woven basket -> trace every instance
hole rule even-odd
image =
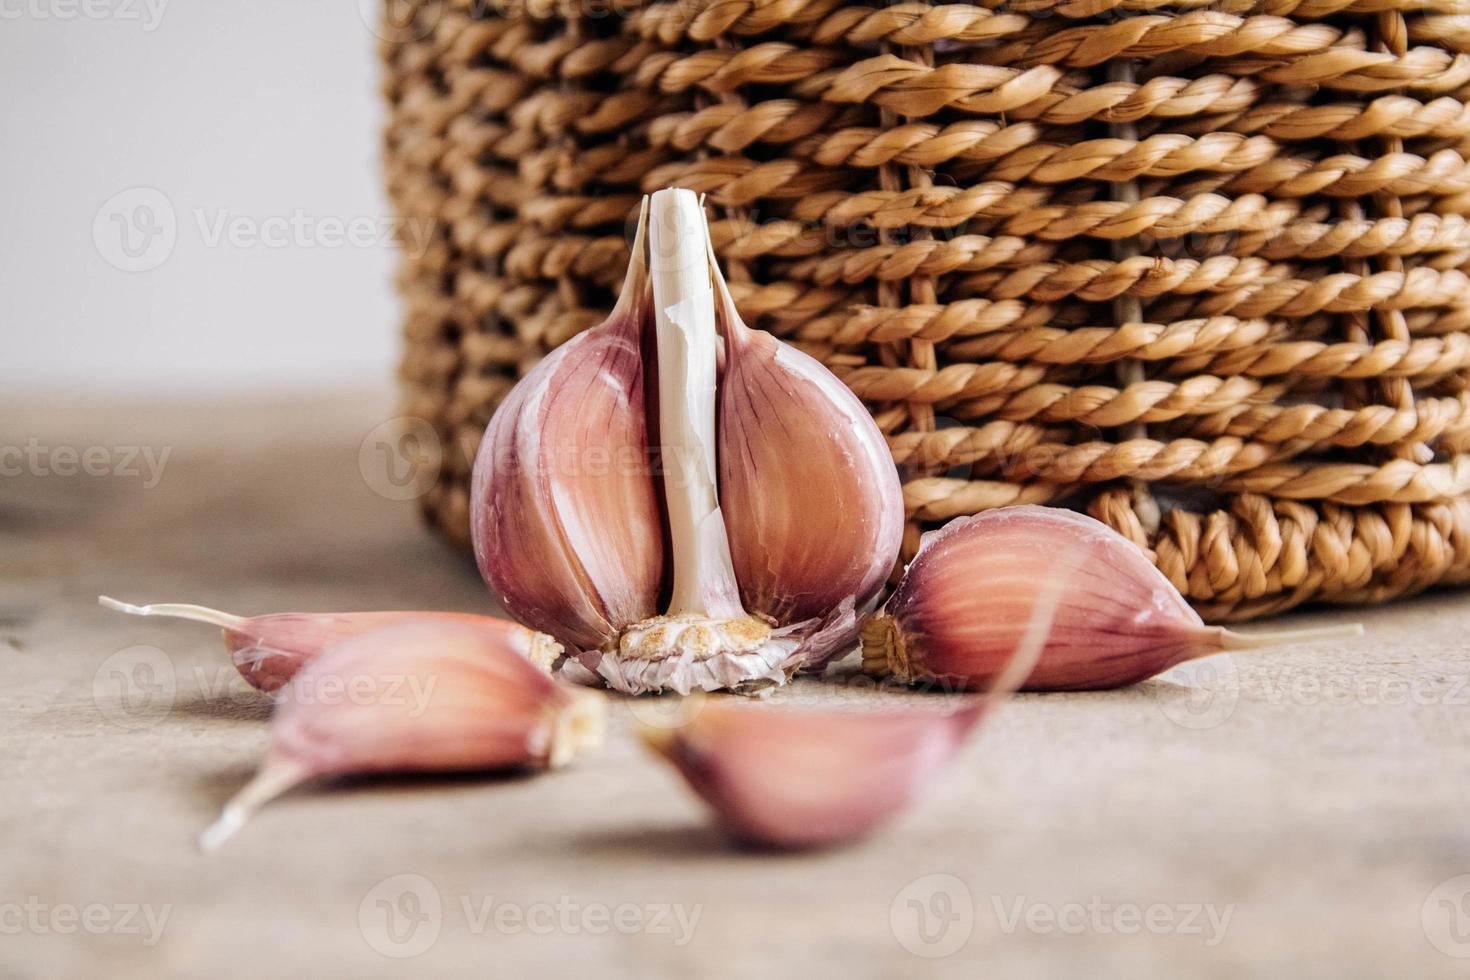
[[[479,436],[498,400],[543,353],[604,318],[628,262],[629,222],[641,193],[676,184],[707,193],[715,241],[746,318],[817,355],[870,405],[904,474],[911,554],[920,528],[990,507],[1035,501],[1083,508],[1152,552],[1160,569],[1211,619],[1242,619],[1316,599],[1366,603],[1470,576],[1470,112],[1470,35],[1461,0],[1221,0],[1018,0],[1013,4],[857,4],[831,0],[550,0],[538,5],[393,0],[386,41],[389,187],[397,209],[434,239],[403,259],[409,410],[438,427],[448,453],[425,508],[452,538],[467,537],[467,479]]]

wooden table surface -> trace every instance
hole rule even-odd
[[[565,771],[532,779],[393,779],[298,791],[270,807],[216,857],[200,855],[194,837],[251,772],[265,742],[269,705],[233,675],[210,628],[117,616],[95,605],[99,592],[134,601],[194,601],[242,612],[387,608],[491,609],[471,564],[429,535],[384,469],[373,434],[392,414],[389,394],[371,390],[312,398],[145,406],[36,400],[0,406],[0,977],[702,976],[1449,977],[1470,972],[1470,604],[1448,592],[1368,611],[1314,611],[1280,619],[1270,629],[1363,619],[1363,640],[1217,658],[1122,692],[1018,697],[998,712],[925,804],[860,846],[817,854],[774,856],[730,848],[674,775],[635,744],[622,707],[607,751]]]

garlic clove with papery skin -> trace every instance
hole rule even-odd
[[[766,847],[792,849],[829,846],[864,836],[897,815],[927,792],[987,711],[989,699],[970,698],[960,707],[942,712],[924,708],[865,710],[758,705],[690,699],[687,724],[672,728],[643,728],[643,738],[682,774],[696,794],[712,807],[723,827],[739,841]]]
[[[200,837],[201,848],[213,851],[243,826],[256,809],[294,787],[316,778],[353,774],[541,769],[564,765],[576,755],[602,744],[605,705],[600,694],[564,686],[526,659],[506,637],[464,625],[435,621],[409,621],[364,633],[331,646],[308,664],[279,692],[266,760],[253,780],[224,808],[221,818]]]
[[[1123,686],[1147,679],[1179,663],[1223,651],[1361,635],[1360,625],[1276,634],[1242,634],[1207,625],[1136,545],[1092,517],[1059,508],[1017,505],[955,520],[928,535],[882,612],[863,626],[863,670],[913,683],[932,682],[964,688],[985,687],[1002,670],[1040,594],[1058,577],[1056,554],[1062,549],[1081,549],[1083,555],[1057,605],[1054,620],[1033,669],[1020,687],[1024,690],[1092,690]]]
[[[550,352],[512,391],[494,414],[482,440],[471,481],[472,540],[480,572],[507,612],[518,621],[577,649],[598,649],[630,624],[655,615],[664,571],[664,541],[648,437],[643,341],[651,316],[648,272],[641,253],[646,222],[641,219],[632,260],[617,305],[607,321]]]
[[[134,605],[99,595],[99,605],[131,615],[184,619],[219,626],[236,668],[248,683],[265,693],[275,692],[292,678],[301,667],[333,643],[375,629],[408,621],[436,621],[459,624],[493,632],[538,666],[549,672],[564,651],[551,637],[503,619],[467,613],[424,611],[386,611],[315,613],[290,612],[245,617],[198,605],[177,603]]]
[[[720,496],[743,606],[778,622],[793,623],[828,617],[844,601],[850,600],[853,613],[827,644],[834,654],[857,639],[857,613],[866,611],[877,598],[899,555],[905,516],[900,480],[884,438],[864,404],[818,361],[767,333],[745,327],[711,254],[726,343],[725,369],[720,384],[719,432]],[[808,657],[805,667],[820,665]]]

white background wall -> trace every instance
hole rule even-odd
[[[388,379],[395,357],[397,308],[391,284],[394,251],[379,241],[392,231],[379,183],[380,107],[373,0],[0,0],[0,359],[0,394],[77,389],[142,396],[317,389]],[[134,258],[124,251],[120,220],[128,224]]]

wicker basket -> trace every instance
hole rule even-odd
[[[404,257],[409,411],[436,425],[449,452],[426,509],[451,537],[467,536],[467,478],[479,435],[498,400],[540,355],[605,317],[628,259],[628,220],[642,192],[677,184],[708,193],[714,237],[747,318],[819,356],[871,406],[904,473],[912,551],[920,527],[1001,504],[1044,501],[1085,509],[1152,551],[1159,566],[1209,618],[1239,620],[1316,599],[1365,603],[1470,576],[1470,110],[1470,26],[1453,14],[1465,0],[1156,0],[1018,0],[1014,3],[861,5],[840,0],[552,0],[394,3],[386,41],[389,190],[404,217],[436,230],[429,248]]]

